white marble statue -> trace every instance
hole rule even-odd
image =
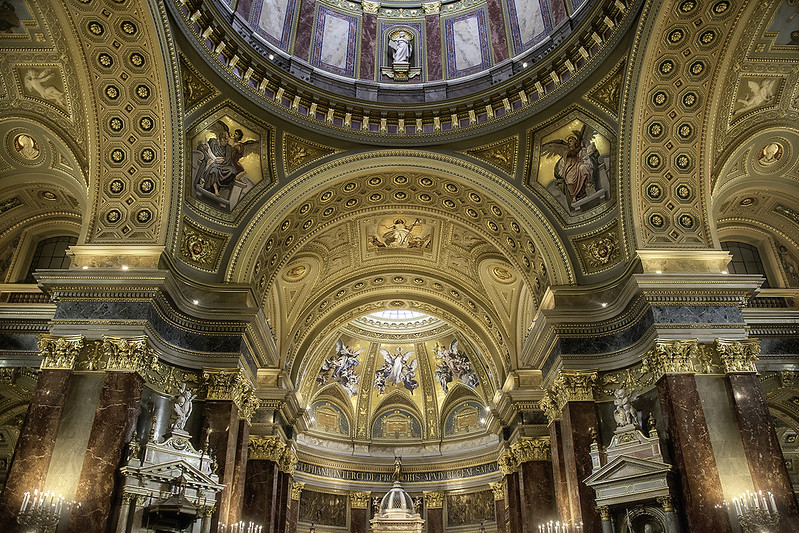
[[[635,391],[629,391],[623,387],[616,390],[614,394],[615,398],[613,403],[616,407],[614,414],[618,427],[624,427],[631,426],[639,428],[638,412],[631,402],[637,398]]]
[[[174,406],[175,416],[175,420],[171,427],[172,431],[183,431],[190,415],[192,411],[192,402],[196,395],[186,388],[186,383],[182,384],[178,395],[175,400]]]
[[[408,63],[413,50],[411,45],[412,35],[402,29],[390,35],[389,46],[393,51],[393,63]]]

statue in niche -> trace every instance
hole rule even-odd
[[[185,382],[182,385],[174,404],[175,420],[171,427],[172,431],[184,431],[185,426],[192,411],[192,402],[196,395],[186,388]]]
[[[402,459],[401,457],[395,455],[394,462],[394,469],[392,475],[392,480],[396,482],[401,479]]]
[[[390,66],[385,66],[381,68],[382,74],[396,81],[406,81],[419,75],[421,71],[421,67],[412,67],[411,62],[413,51],[413,44],[414,34],[409,30],[400,28],[389,32],[386,44],[390,50],[391,62]]]
[[[629,391],[623,387],[616,390],[614,394],[615,397],[614,402],[615,407],[614,417],[617,423],[617,432],[622,431],[628,431],[632,429],[640,428],[638,417],[638,412],[632,404],[637,398],[637,393],[634,391]]]

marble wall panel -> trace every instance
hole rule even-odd
[[[449,78],[455,78],[475,73],[490,67],[491,63],[488,40],[486,29],[486,21],[487,17],[485,7],[475,11],[445,19],[444,26],[446,45],[447,70]]]
[[[545,38],[552,30],[551,17],[546,0],[506,0],[506,7],[511,29],[515,54],[520,54]]]
[[[434,14],[425,16],[425,24],[427,47],[427,81],[441,80],[443,76],[442,57],[442,49],[440,23],[440,18],[438,14]]]
[[[297,4],[301,0],[255,0],[250,12],[249,21],[252,27],[256,28],[256,31],[268,41],[284,50],[288,50],[291,33],[291,29]]]
[[[297,24],[296,35],[294,45],[294,56],[309,62],[310,45],[314,26],[316,7],[316,0],[300,0],[300,11]]]
[[[491,37],[491,46],[494,56],[494,62],[498,63],[505,60],[509,57],[509,52],[508,37],[506,32],[505,19],[503,16],[504,10],[502,4],[502,0],[487,0],[486,4],[488,8],[490,39]]]
[[[356,59],[355,54],[357,46],[357,37],[359,33],[359,18],[319,6],[317,10],[316,25],[314,33],[313,55],[312,64],[327,71],[337,74],[350,77],[354,76]]]

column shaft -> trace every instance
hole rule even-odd
[[[440,24],[439,14],[431,14],[425,16],[425,29],[427,53],[427,71],[428,81],[442,80],[442,46]]]
[[[110,371],[106,373],[100,394],[78,483],[75,499],[81,506],[73,510],[68,531],[72,533],[80,533],[88,531],[105,531],[109,521],[117,470],[120,465],[123,449],[133,432],[138,415],[143,385],[143,380],[140,375],[134,372]]]
[[[444,533],[443,518],[443,508],[428,508],[426,513],[427,521],[427,533]]]
[[[728,374],[728,378],[745,454],[755,490],[773,493],[781,514],[780,531],[788,532],[795,531],[799,524],[799,513],[796,500],[766,400],[756,373],[743,373],[741,374]]]
[[[563,455],[562,429],[560,420],[553,420],[549,425],[553,480],[553,488],[555,496],[557,513],[564,521],[571,521],[571,510],[569,502],[568,482],[566,476],[566,468]]]
[[[552,464],[548,461],[527,461],[519,466],[520,482],[520,487],[523,495],[522,499],[523,521],[525,525],[525,531],[534,532],[537,525],[548,520],[556,519],[556,507],[553,486]]]
[[[360,79],[374,80],[377,43],[377,14],[363,12],[362,17],[361,52],[360,75]]]
[[[506,475],[506,491],[505,495],[507,499],[507,508],[508,516],[506,517],[507,523],[507,528],[509,532],[517,533],[521,533],[523,529],[522,504],[519,483],[519,476],[517,471]]]
[[[495,500],[495,517],[497,528],[497,533],[508,533],[506,527],[505,501],[503,498],[499,500]]]
[[[234,479],[236,456],[236,444],[238,432],[238,409],[234,402],[229,400],[209,400],[205,402],[203,415],[202,442],[207,442],[216,457],[218,468],[219,482],[227,486],[218,496],[218,503],[212,518],[212,530],[216,530],[220,522],[225,523],[230,514],[232,490]]]
[[[594,403],[587,401],[572,401],[565,404],[562,410],[562,445],[569,499],[571,520],[575,522],[583,521],[585,532],[595,532],[600,530],[600,520],[595,508],[594,491],[582,482],[592,474],[592,461],[590,455],[591,437],[589,428],[597,428],[597,417]],[[567,516],[562,519],[568,520]]]
[[[227,523],[234,523],[243,520],[243,510],[247,464],[249,432],[250,426],[245,420],[240,420],[237,437],[235,451],[235,465],[233,475],[233,482],[231,489],[230,511]]]
[[[352,508],[350,515],[350,533],[368,533],[369,529],[368,514],[368,509]]]
[[[297,526],[299,510],[299,500],[291,499],[288,514],[287,525],[287,529],[286,533],[297,533]]]
[[[679,471],[682,489],[682,499],[690,531],[703,531],[730,532],[731,528],[727,513],[715,508],[716,504],[723,501],[724,497],[706,422],[694,376],[690,374],[665,374],[657,383],[661,407],[667,422],[674,465]]]
[[[243,501],[243,515],[246,520],[262,524],[264,529],[264,533],[274,533],[274,522],[273,514],[277,507],[277,498],[278,466],[273,461],[265,460],[255,460],[251,459],[247,461],[244,496]]]
[[[50,463],[72,371],[68,370],[45,369],[40,373],[19,437],[0,503],[0,524],[6,524],[9,528],[9,533],[17,531],[16,514],[20,509],[25,491],[43,489]]]

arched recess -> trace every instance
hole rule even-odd
[[[458,410],[465,411],[457,414],[466,415],[466,423],[461,425],[466,427],[467,434],[473,435],[481,430],[485,431],[486,411],[486,399],[481,398],[473,389],[459,382],[450,390],[441,406],[441,413],[439,419],[441,424],[440,431],[442,438],[457,436],[457,424],[453,424],[451,420]],[[455,426],[454,432],[450,427],[449,431],[447,426]]]
[[[255,215],[234,246],[232,256],[225,277],[228,281],[254,284],[263,295],[273,283],[275,273],[293,257],[293,253],[316,234],[340,219],[341,213],[332,213],[324,220],[324,194],[330,190],[330,198],[340,198],[345,202],[369,189],[376,189],[384,185],[381,181],[368,186],[366,178],[379,174],[395,174],[412,173],[428,176],[431,181],[429,196],[433,202],[433,191],[440,191],[445,200],[456,198],[464,204],[431,205],[427,210],[440,212],[442,216],[461,219],[464,225],[473,226],[484,234],[487,240],[494,243],[514,266],[524,272],[529,282],[533,279],[532,273],[535,269],[542,278],[538,283],[551,284],[568,284],[574,282],[574,271],[564,247],[554,228],[540,211],[507,182],[483,169],[446,155],[411,150],[403,151],[375,151],[346,156],[316,168],[294,180],[291,187],[285,187],[277,194]],[[479,222],[474,222],[460,212],[469,208],[461,188],[475,191],[476,205],[489,209],[484,213],[473,208]],[[522,266],[528,239],[533,245],[539,265],[528,258],[531,267]],[[406,198],[382,201],[382,207],[407,206]],[[357,184],[352,191],[341,190],[350,181]],[[482,229],[489,222],[496,226],[496,231]],[[301,212],[304,204],[310,204],[307,212]],[[513,245],[508,245],[507,237],[514,241]],[[500,226],[499,222],[507,223],[508,227]],[[287,245],[289,235],[295,235]],[[361,206],[370,204],[366,199]],[[499,211],[489,208],[493,204]]]
[[[386,394],[379,402],[373,412],[372,418],[369,420],[367,425],[370,429],[370,434],[375,440],[375,432],[381,430],[375,426],[385,417],[389,417],[398,410],[401,414],[404,411],[410,414],[419,424],[419,432],[418,436],[414,435],[407,440],[422,440],[427,433],[427,424],[428,422],[410,398],[407,392],[399,390],[395,390]],[[378,440],[382,437],[377,437]]]
[[[334,436],[343,437],[349,437],[353,435],[356,420],[353,411],[351,401],[347,394],[338,383],[331,383],[321,388],[314,396],[308,404],[311,409],[309,429],[319,431],[319,427],[327,428],[339,421],[335,420],[336,414],[332,412],[318,412],[318,407],[314,407],[321,403],[329,403],[340,411],[346,423],[346,434],[342,433]],[[330,431],[320,431],[329,435]]]

